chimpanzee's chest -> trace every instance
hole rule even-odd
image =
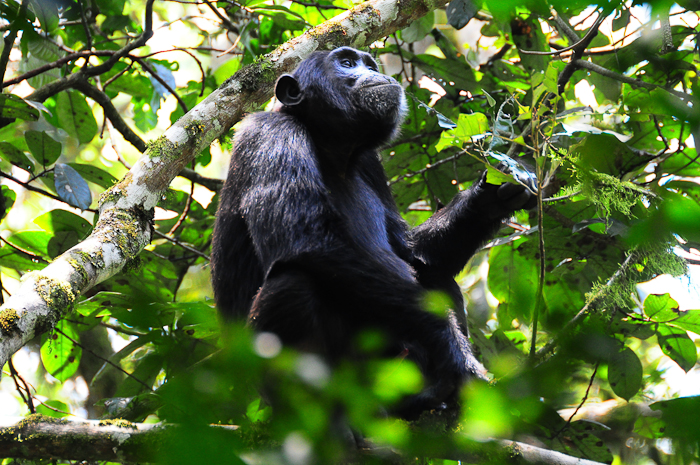
[[[386,223],[386,208],[377,193],[357,174],[348,179],[340,186],[331,192],[334,205],[341,216],[345,232],[354,243],[368,251],[391,251]]]

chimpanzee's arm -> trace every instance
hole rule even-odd
[[[534,206],[534,196],[523,186],[509,183],[498,185],[487,184],[484,175],[470,189],[458,193],[449,204],[437,212],[433,216],[410,232],[413,245],[414,265],[422,279],[451,278],[461,271],[480,246],[495,234],[503,220],[517,210]]]

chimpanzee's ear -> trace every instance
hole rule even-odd
[[[302,101],[303,97],[298,81],[292,75],[284,74],[277,81],[275,88],[275,94],[277,99],[283,104],[287,106],[294,106],[298,104]]]

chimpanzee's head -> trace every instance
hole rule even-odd
[[[403,89],[395,79],[380,73],[376,61],[367,53],[348,47],[341,47],[332,51],[316,52],[302,62],[293,74],[280,76],[275,89],[277,99],[283,104],[281,111],[295,115],[306,125],[312,136],[330,136],[346,140],[353,139],[366,146],[375,147],[387,142],[397,134],[406,111],[406,104]]]

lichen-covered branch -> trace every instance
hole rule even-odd
[[[4,365],[11,355],[32,338],[53,328],[56,322],[69,312],[82,293],[120,271],[125,264],[139,253],[151,238],[150,220],[153,209],[172,180],[198,154],[233,126],[247,112],[254,111],[271,96],[275,80],[280,74],[292,71],[300,61],[316,50],[345,45],[360,47],[366,46],[409,25],[412,21],[445,4],[446,0],[371,0],[343,13],[291,40],[253,64],[239,71],[208,97],[185,115],[147,148],[142,157],[120,182],[103,195],[100,206],[100,218],[92,233],[87,239],[59,257],[44,269],[27,275],[20,288],[0,309],[0,366]],[[69,79],[61,85],[69,87],[77,84]]]
[[[2,418],[0,425],[0,457],[10,458],[39,459],[60,458],[64,460],[108,461],[113,462],[147,462],[155,460],[155,448],[151,446],[167,432],[167,428],[156,424],[136,424],[121,420],[95,421],[71,421],[46,417],[39,415],[32,415],[20,421],[11,417]]]
[[[76,420],[54,419],[37,415],[31,415],[25,419],[11,418],[0,418],[0,458],[17,458],[34,460],[45,459],[122,462],[150,462],[156,460],[167,442],[168,435],[179,426],[173,425],[131,423],[124,420]],[[454,460],[482,461],[487,460],[494,463],[553,465],[601,465],[600,463],[578,458],[519,442],[494,440],[483,442],[466,441],[462,450],[444,451],[444,458]],[[366,442],[361,448],[362,455],[396,459],[402,463],[401,456],[391,449]],[[237,426],[217,426],[211,426],[237,436]],[[250,452],[252,459],[256,452]]]

